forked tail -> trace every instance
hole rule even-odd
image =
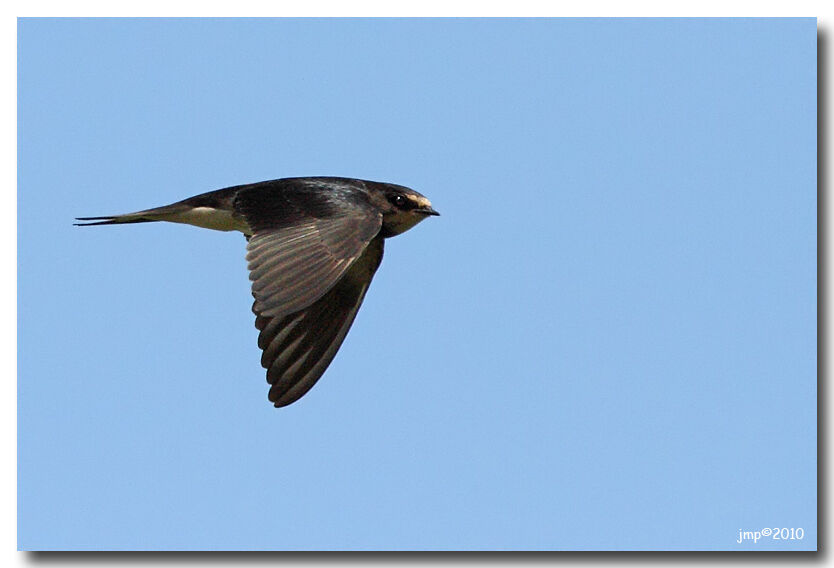
[[[107,225],[116,224],[138,223],[160,221],[177,221],[176,216],[191,208],[182,202],[178,202],[170,205],[119,215],[75,218],[82,223],[73,223],[77,226]]]
[[[251,230],[244,219],[233,212],[233,194],[227,189],[199,195],[188,199],[165,206],[119,215],[75,218],[81,223],[73,223],[78,226],[110,225],[159,221],[187,224],[199,227],[223,231],[237,230],[247,234],[251,234]]]
[[[108,216],[98,217],[88,217],[76,218],[77,221],[83,221],[80,223],[73,223],[74,226],[85,226],[104,225],[117,224],[138,223],[159,221],[156,219],[138,217],[129,214],[127,215]]]

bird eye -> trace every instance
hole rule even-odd
[[[400,208],[401,208],[405,207],[408,201],[407,200],[403,195],[397,194],[398,195],[394,195],[391,199],[391,202],[396,206]]]

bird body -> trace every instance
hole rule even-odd
[[[415,191],[399,185],[337,177],[311,177],[307,178],[287,178],[226,188],[202,194],[165,206],[122,215],[78,218],[83,226],[167,221],[223,231],[241,231],[247,238],[247,258],[254,299],[255,326],[259,331],[258,345],[263,351],[261,362],[270,385],[269,399],[278,407],[290,404],[305,394],[322,375],[340,347],[353,321],[382,258],[385,239],[404,232],[430,215],[438,215],[427,198]]]

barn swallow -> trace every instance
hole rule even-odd
[[[427,198],[412,189],[394,184],[335,177],[306,177],[281,179],[231,187],[205,193],[165,206],[121,215],[77,218],[79,226],[102,225],[166,221],[222,231],[241,231],[247,239],[247,258],[254,301],[255,326],[259,332],[258,345],[263,352],[261,359],[270,388],[269,399],[277,408],[289,405],[307,393],[325,371],[343,342],[383,256],[384,239],[400,234],[430,216],[438,215]]]

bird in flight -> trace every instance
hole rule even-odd
[[[438,215],[427,198],[412,189],[394,184],[335,177],[287,178],[231,187],[202,194],[165,206],[121,215],[77,218],[79,226],[104,225],[163,221],[183,223],[220,231],[241,231],[247,239],[247,258],[254,301],[255,325],[259,332],[258,345],[263,352],[261,359],[270,388],[269,399],[277,408],[289,405],[307,393],[325,371],[345,338],[383,256],[384,239],[401,234],[429,216]]]

